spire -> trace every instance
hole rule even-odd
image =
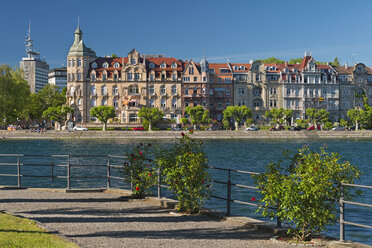
[[[202,73],[203,72],[208,72],[209,68],[209,64],[205,58],[205,56],[203,56],[203,58],[200,63]]]
[[[28,33],[25,40],[26,51],[28,56],[28,58],[36,57],[40,54],[36,52],[33,48],[33,43],[32,45],[33,40],[31,38],[31,20],[30,20]]]
[[[82,40],[82,37],[83,33],[80,29],[79,25],[78,25],[76,30],[75,31],[75,42],[78,43]]]
[[[68,57],[69,56],[85,56],[96,57],[96,56],[95,52],[91,49],[85,46],[82,39],[83,33],[81,30],[79,25],[78,25],[74,33],[75,35],[74,41],[69,51]]]

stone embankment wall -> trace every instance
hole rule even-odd
[[[129,139],[133,138],[136,139],[171,139],[175,137],[180,137],[180,131],[154,131],[150,132],[146,131],[77,131],[70,132],[66,131],[48,131],[44,133],[37,133],[23,130],[21,131],[12,131],[0,130],[0,139],[61,139],[120,139],[124,138]],[[313,139],[334,138],[367,138],[372,139],[372,130],[360,131],[248,131],[241,130],[237,131],[202,131],[194,132],[193,137],[203,139],[305,139],[309,138]]]

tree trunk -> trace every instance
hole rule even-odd
[[[238,131],[239,129],[239,124],[236,120],[235,122],[235,131]]]
[[[355,131],[356,130],[358,130],[359,124],[358,126],[358,121],[356,121]]]
[[[149,125],[149,131],[152,131],[152,124],[150,120]]]
[[[107,123],[105,122],[104,121],[103,127],[103,131],[106,131],[106,127]]]
[[[55,121],[54,126],[55,126],[55,130],[56,130],[60,131],[61,129],[61,124],[57,121]]]

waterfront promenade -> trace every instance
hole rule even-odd
[[[56,190],[52,191],[43,189],[22,190],[18,189],[0,189],[0,210],[16,215],[29,218],[38,222],[42,227],[84,247],[215,247],[251,247],[262,248],[267,247],[282,248],[303,246],[290,244],[282,242],[278,243],[270,240],[273,235],[271,231],[257,230],[246,225],[246,223],[233,220],[225,220],[199,215],[186,215],[170,214],[172,210],[163,208],[148,200],[132,200],[126,196],[115,193],[66,193],[62,190]],[[344,247],[334,243],[328,243],[323,247]],[[369,247],[361,244],[354,244],[348,247]]]
[[[44,133],[39,133],[31,132],[28,130],[12,131],[0,130],[0,139],[171,139],[175,137],[180,137],[181,131],[99,131],[75,131],[71,132],[65,131],[48,131]],[[255,131],[247,131],[243,130],[235,131],[230,131],[223,130],[219,131],[198,131],[194,132],[193,137],[201,139],[305,139],[309,138],[313,139],[334,138],[368,138],[372,139],[372,130],[354,131],[269,131],[265,130]]]

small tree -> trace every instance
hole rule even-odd
[[[207,154],[204,152],[202,142],[193,139],[182,133],[182,138],[177,140],[177,142],[170,147],[160,148],[156,151],[156,162],[165,177],[165,181],[169,184],[170,189],[176,196],[179,202],[177,208],[179,211],[193,213],[199,211],[204,204],[210,192],[210,188],[207,182],[211,179],[208,173]]]
[[[188,121],[188,119],[186,118],[181,118],[181,121],[182,127],[186,127],[185,126]]]
[[[284,110],[283,108],[276,109],[278,108],[275,108],[265,112],[265,116],[269,118],[270,118],[275,121],[276,125],[276,127],[283,124],[285,119],[285,115]]]
[[[141,119],[142,123],[144,121],[148,122],[149,127],[149,131],[152,131],[152,125],[163,118],[164,117],[164,113],[160,110],[158,108],[154,108],[142,107],[138,113],[138,115]]]
[[[306,115],[311,118],[310,119],[311,122],[317,125],[323,124],[329,120],[329,112],[324,109],[316,110],[318,109],[312,108],[308,108],[310,109],[306,109]]]
[[[50,107],[42,113],[44,114],[42,115],[52,120],[57,122],[60,124],[58,128],[58,130],[61,130],[61,125],[65,120],[66,122],[67,114],[73,114],[74,112],[74,110],[70,107],[66,105],[64,105],[60,107]]]
[[[107,122],[110,118],[112,118],[116,117],[115,110],[113,106],[95,106],[97,107],[93,107],[90,111],[90,115],[97,118],[102,122],[103,122],[103,128],[104,132],[106,130]]]
[[[291,120],[293,116],[293,110],[289,109],[285,109],[283,110],[284,116],[285,117],[283,117],[287,124],[288,125],[292,124],[291,123]]]
[[[234,121],[235,125],[235,130],[238,130],[239,124],[241,121],[245,121],[247,118],[251,117],[252,113],[251,109],[244,105],[242,106],[229,106],[223,111],[224,119]]]
[[[264,205],[257,210],[262,212],[263,215],[272,217],[276,216],[283,220],[290,226],[289,233],[293,233],[297,239],[303,241],[310,237],[313,233],[319,233],[325,230],[327,226],[335,224],[337,219],[338,202],[342,194],[340,188],[342,183],[352,183],[361,176],[361,172],[347,161],[341,162],[341,157],[336,153],[327,153],[325,147],[321,148],[319,153],[310,150],[306,146],[293,156],[288,158],[292,160],[288,167],[281,167],[282,160],[276,163],[272,162],[268,165],[264,173],[255,177],[259,190],[263,197],[261,201]],[[353,187],[348,187],[344,192],[344,197],[349,200],[360,192],[354,191]],[[276,211],[271,208],[277,208]]]
[[[187,107],[186,106],[185,111],[189,116],[190,120],[192,124],[193,126],[194,124],[194,128],[196,131],[196,125],[200,125],[199,124],[208,122],[209,116],[209,110],[206,109],[199,105],[200,106],[192,107]]]
[[[362,109],[350,109],[349,111],[348,109],[347,115],[354,124],[355,122],[355,130],[358,130],[359,126],[360,123],[365,120],[366,116],[366,114],[364,110]]]

